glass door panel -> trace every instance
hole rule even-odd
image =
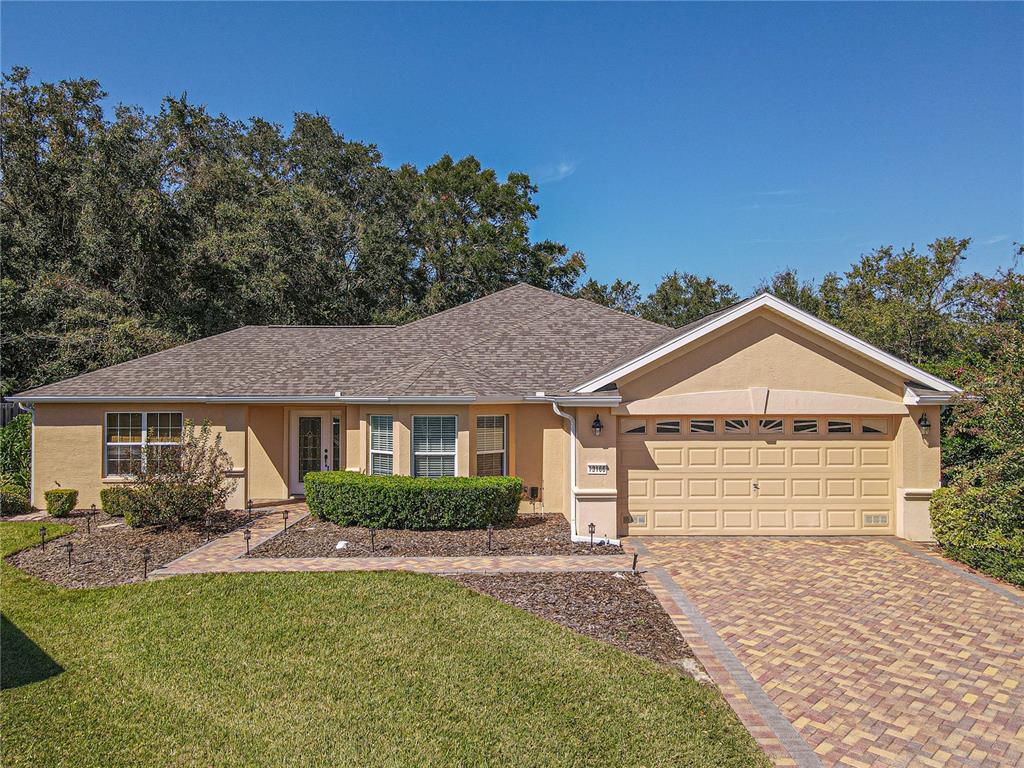
[[[299,416],[298,421],[298,479],[301,484],[306,472],[317,471],[321,470],[322,432],[322,419],[318,416]]]

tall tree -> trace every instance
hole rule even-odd
[[[106,95],[95,80],[32,84],[27,68],[14,68],[4,76],[0,120],[0,246],[2,253],[0,372],[4,394],[245,324],[291,323],[346,324],[406,321],[523,281],[571,295],[586,265],[582,255],[557,242],[530,240],[529,225],[537,217],[536,187],[525,174],[513,173],[503,180],[470,156],[457,161],[447,155],[422,171],[412,167],[388,168],[375,146],[347,139],[322,115],[298,113],[288,130],[257,117],[240,122],[212,113],[183,96],[166,98],[156,115],[119,105],[108,121],[101,104]]]
[[[617,279],[612,284],[602,284],[591,278],[579,288],[576,294],[577,298],[585,299],[627,314],[636,315],[641,300],[640,287],[636,282]]]
[[[639,306],[639,315],[645,319],[673,327],[679,327],[739,301],[739,297],[730,285],[708,277],[701,278],[690,273],[674,271],[664,277],[657,287]]]

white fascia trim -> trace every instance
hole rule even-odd
[[[625,363],[608,372],[573,389],[577,393],[593,392],[642,367],[715,331],[756,310],[767,307],[877,362],[910,378],[944,392],[957,393],[963,391],[949,382],[926,372],[798,308],[764,292],[751,301],[726,312],[709,323],[675,337],[652,350]]]
[[[622,399],[619,395],[603,397],[577,397],[541,396],[527,396],[522,399],[526,402],[549,402],[568,407],[615,407],[622,404]]]
[[[176,403],[181,402],[246,404],[289,403],[335,405],[349,403],[373,403],[417,404],[430,403],[455,404],[476,402],[477,398],[470,396],[382,396],[378,397],[272,396],[257,397],[253,396],[34,396],[15,398],[18,403],[72,403],[81,402]]]
[[[916,405],[945,405],[951,403],[956,399],[957,393],[953,392],[923,392],[916,390],[909,386],[905,386],[903,402],[906,405],[918,406]]]

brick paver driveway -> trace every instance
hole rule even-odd
[[[626,543],[636,548],[649,583],[741,718],[779,764],[865,766],[1024,766],[1024,593],[964,571],[916,546],[893,539],[633,538]]]

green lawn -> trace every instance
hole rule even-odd
[[[483,765],[748,766],[769,764],[717,693],[636,658],[438,578],[406,574],[268,574],[183,577],[141,585],[77,591],[65,590],[31,579],[5,563],[2,567],[2,704],[0,764],[7,766],[206,766]],[[5,554],[35,542],[36,524],[0,524],[0,537]]]

